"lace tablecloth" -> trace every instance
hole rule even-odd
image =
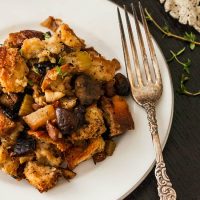
[[[200,31],[200,0],[160,0],[160,2],[164,4],[165,10],[167,12],[169,12],[172,17],[179,20],[179,22],[183,24],[187,24],[194,27],[199,33]]]

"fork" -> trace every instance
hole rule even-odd
[[[124,28],[119,8],[117,8],[119,24],[125,63],[127,75],[130,83],[132,96],[136,103],[143,107],[147,113],[147,117],[149,124],[150,131],[156,155],[156,160],[155,175],[157,183],[158,194],[161,200],[176,200],[176,193],[169,178],[166,173],[166,168],[162,153],[162,150],[158,132],[158,127],[156,117],[156,112],[155,108],[157,103],[161,96],[163,88],[162,84],[162,80],[159,67],[154,48],[151,35],[149,31],[148,27],[142,6],[139,1],[139,8],[146,37],[149,50],[150,53],[154,76],[152,75],[146,51],[144,44],[137,14],[135,9],[133,3],[131,4],[132,12],[134,19],[138,37],[140,49],[142,57],[145,74],[145,79],[142,75],[141,69],[140,65],[134,37],[128,13],[125,4],[124,7],[125,17],[127,25],[134,66],[134,73],[131,68],[131,61],[125,35]]]

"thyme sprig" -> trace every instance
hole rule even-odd
[[[176,53],[171,50],[170,49],[170,54],[171,52],[172,56],[169,60],[168,58],[168,62],[170,62],[174,60],[175,60],[182,66],[184,71],[189,74],[190,74],[189,68],[191,64],[191,60],[188,58],[186,62],[180,61],[181,60],[177,57],[179,56],[185,51],[185,47]]]
[[[200,95],[200,90],[195,92],[193,92],[189,91],[185,84],[186,84],[186,83],[190,78],[184,74],[183,73],[181,77],[180,88],[179,93],[182,94],[189,96],[196,96]]]
[[[200,42],[198,41],[196,41],[196,36],[195,34],[191,32],[192,33],[188,33],[186,32],[183,36],[177,35],[170,30],[167,24],[166,23],[164,27],[161,27],[154,19],[147,10],[146,8],[145,11],[147,20],[151,21],[165,36],[172,37],[179,40],[187,42],[190,44],[190,49],[192,50],[194,49],[196,45],[200,45]]]

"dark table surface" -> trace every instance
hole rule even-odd
[[[177,191],[178,199],[183,200],[200,200],[200,96],[195,97],[191,97],[180,95],[177,91],[179,88],[181,76],[183,71],[180,65],[173,61],[169,66],[173,81],[175,102],[173,121],[168,141],[163,152],[168,172],[174,187]],[[191,78],[187,85],[191,90],[200,90],[200,47],[196,47],[194,51],[191,51],[187,44],[172,38],[162,37],[163,36],[153,24],[149,24],[151,32],[154,37],[161,48],[166,58],[170,58],[170,50],[177,51],[186,46],[186,52],[179,58],[182,60],[187,60],[187,58],[191,58],[192,64],[190,70]],[[142,5],[149,11],[159,24],[164,25],[166,21],[172,31],[173,30],[176,34],[183,35],[186,31],[189,32],[191,31],[195,33],[200,41],[200,34],[198,33],[192,28],[180,24],[169,16],[169,14],[165,13],[163,7],[158,0],[141,0]],[[126,200],[155,200],[159,199],[157,195],[156,182],[154,175],[154,169],[152,171],[139,187],[126,198]],[[132,2],[137,5],[138,0],[111,0],[114,2],[122,6],[123,4],[130,5]]]

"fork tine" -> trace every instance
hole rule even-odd
[[[143,85],[142,78],[139,65],[139,61],[137,52],[134,40],[134,35],[133,37],[132,29],[130,21],[127,10],[125,5],[124,4],[124,9],[126,20],[127,25],[128,29],[129,36],[131,47],[134,63],[136,76],[137,77],[137,81],[140,87],[140,85]]]
[[[151,35],[147,24],[145,16],[144,11],[140,2],[139,1],[139,6],[140,12],[142,19],[143,24],[145,32],[145,33],[147,40],[150,53],[153,67],[154,68],[155,76],[157,81],[161,82],[161,76],[159,67],[157,59],[154,48]]]
[[[144,44],[142,37],[141,31],[140,28],[139,22],[136,11],[134,7],[133,3],[131,3],[132,10],[135,22],[138,38],[141,51],[142,55],[143,63],[145,71],[147,81],[150,82],[152,82],[151,76],[150,72],[149,67],[147,56]]]
[[[120,8],[117,8],[118,18],[120,30],[121,36],[122,45],[123,49],[125,63],[126,69],[126,71],[131,87],[132,90],[134,86],[134,79],[131,69],[131,65],[130,56],[129,56],[127,44],[125,35],[121,16],[119,9]]]

